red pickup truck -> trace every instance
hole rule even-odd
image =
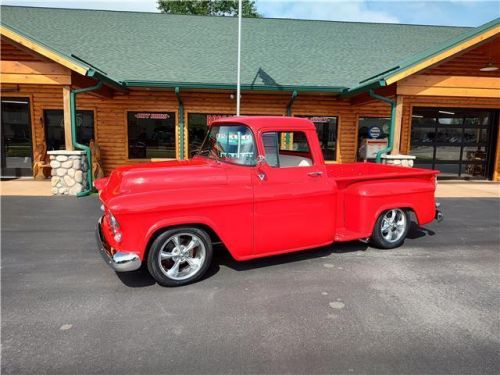
[[[141,164],[115,169],[109,177],[95,181],[104,211],[96,230],[99,249],[106,261],[115,271],[132,271],[146,264],[149,271],[160,285],[177,286],[195,281],[205,273],[211,262],[214,243],[222,243],[236,260],[240,261],[318,247],[344,241],[369,239],[374,246],[386,249],[400,246],[407,235],[412,214],[421,225],[442,217],[437,209],[434,196],[438,171],[390,166],[371,163],[325,164],[314,124],[307,119],[284,117],[233,117],[216,121],[209,128],[204,142],[196,156],[189,160]]]

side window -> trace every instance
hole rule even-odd
[[[268,132],[263,134],[262,138],[266,155],[266,162],[272,167],[278,167],[282,168],[293,167],[307,167],[313,165],[313,159],[305,132],[295,131],[290,132]]]
[[[278,132],[270,132],[268,133],[264,133],[262,136],[263,143],[265,151],[266,161],[271,167],[279,167],[279,155]]]

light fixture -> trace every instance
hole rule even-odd
[[[421,115],[417,115],[413,114],[412,117],[415,118],[422,118],[425,116]]]
[[[454,112],[440,110],[438,110],[439,113],[444,114],[454,115],[456,113]]]
[[[490,61],[490,62],[483,67],[479,69],[480,71],[485,72],[491,72],[496,71],[500,68],[494,64],[494,63]]]

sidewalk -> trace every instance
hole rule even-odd
[[[436,197],[440,198],[449,197],[458,198],[456,197],[473,198],[500,198],[500,183],[490,182],[445,181],[440,181],[437,188]],[[30,179],[17,179],[13,180],[0,181],[0,195],[5,196],[51,196],[51,185],[50,180],[41,181],[37,181]]]
[[[500,183],[487,181],[481,182],[453,181],[439,181],[436,193],[436,197],[441,198],[448,197],[457,198],[461,197],[468,198],[500,198]]]
[[[32,179],[14,179],[10,180],[0,181],[0,196],[52,196],[51,189],[51,184],[50,179],[42,181],[36,181]]]

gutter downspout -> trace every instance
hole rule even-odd
[[[292,112],[292,106],[295,100],[298,95],[298,91],[297,90],[293,90],[292,95],[287,105],[286,111],[286,115],[289,116],[291,116]]]
[[[382,101],[391,105],[391,119],[389,137],[388,143],[387,147],[377,152],[376,158],[376,162],[379,163],[381,162],[381,158],[384,153],[388,153],[392,151],[393,147],[396,117],[396,101],[392,100],[392,99],[375,94],[373,90],[369,90],[369,95],[374,98],[378,100]]]
[[[184,159],[184,107],[181,95],[180,94],[180,89],[179,87],[175,87],[175,94],[177,98],[179,107],[179,140],[179,157],[181,160]]]
[[[86,196],[92,192],[93,188],[93,180],[92,167],[91,152],[89,147],[84,145],[77,142],[76,135],[76,98],[77,94],[97,90],[103,86],[103,82],[100,81],[94,86],[80,89],[70,90],[70,107],[71,121],[72,143],[75,148],[82,150],[86,152],[87,161],[88,165],[87,172],[87,178],[88,188],[85,190],[77,194],[77,197]]]
[[[292,106],[294,102],[298,95],[298,91],[297,90],[293,90],[292,95],[287,105],[286,112],[286,116],[291,116],[292,114]],[[290,147],[290,134],[288,131],[285,135],[285,143],[287,148]]]

